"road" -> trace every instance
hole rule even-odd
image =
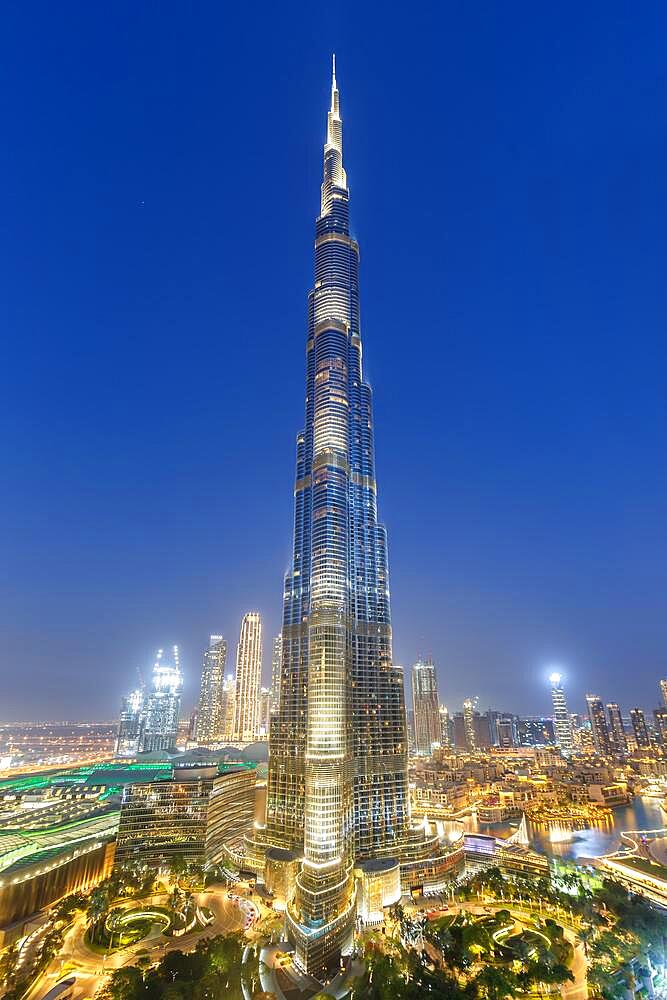
[[[101,985],[105,974],[124,966],[134,964],[139,951],[148,950],[153,952],[152,958],[160,957],[168,951],[178,950],[191,951],[199,939],[241,930],[243,925],[243,916],[237,905],[227,898],[226,890],[222,888],[197,894],[198,904],[211,908],[217,919],[208,927],[196,930],[178,937],[166,937],[158,931],[127,948],[105,957],[91,951],[83,941],[87,924],[83,914],[78,917],[66,934],[61,951],[26,996],[24,1000],[39,1000],[64,975],[75,975],[77,980],[73,1000],[93,997]],[[152,903],[165,902],[168,896],[151,897]],[[141,900],[142,905],[148,900]]]

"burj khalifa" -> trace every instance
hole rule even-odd
[[[333,967],[349,947],[355,922],[353,864],[362,859],[387,858],[398,854],[408,838],[409,818],[406,727],[402,671],[393,665],[386,529],[378,520],[371,388],[363,376],[359,299],[359,245],[349,232],[350,193],[343,158],[343,126],[334,59],[324,153],[320,213],[316,221],[314,283],[308,298],[304,429],[298,433],[294,495],[294,542],[290,568],[285,576],[279,708],[271,724],[266,839],[269,844],[296,851],[302,860],[295,894],[288,907],[287,926],[299,965],[316,975]]]

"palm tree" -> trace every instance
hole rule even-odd
[[[19,955],[19,950],[16,944],[14,944],[0,954],[0,983],[9,986],[13,983],[15,976]]]
[[[95,939],[97,935],[97,931],[102,918],[106,916],[109,908],[109,898],[106,890],[98,886],[91,893],[87,909],[87,913],[92,930],[91,935],[91,939]]]
[[[584,924],[578,932],[576,938],[579,944],[583,946],[585,956],[587,960],[589,956],[589,947],[595,938],[595,933],[593,928],[589,925]]]

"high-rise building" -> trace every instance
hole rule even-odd
[[[654,710],[653,713],[657,732],[659,739],[663,746],[667,746],[667,707],[661,707]]]
[[[271,686],[271,712],[277,712],[280,700],[280,684],[282,665],[282,635],[280,634],[272,639]]]
[[[663,700],[663,704],[667,707],[667,679],[662,679],[659,681],[661,694]]]
[[[414,664],[411,671],[412,687],[412,699],[414,715],[415,735],[415,750],[418,755],[430,756],[434,744],[440,744],[442,739],[436,669],[432,659],[419,661]]]
[[[504,715],[498,718],[496,723],[497,737],[497,745],[503,748],[510,748],[515,746],[517,741],[515,721],[512,716]]]
[[[601,699],[597,695],[587,694],[586,700],[591,727],[592,738],[595,752],[603,756],[612,754],[612,747],[603,704]]]
[[[236,684],[234,674],[228,673],[223,683],[223,707],[222,711],[223,729],[223,740],[232,740],[234,731],[235,703],[235,694]]]
[[[407,841],[409,822],[406,722],[402,671],[393,665],[386,532],[377,515],[371,388],[363,377],[359,309],[359,244],[350,236],[348,183],[343,165],[343,133],[338,90],[334,70],[327,124],[320,214],[316,222],[314,287],[309,294],[304,429],[297,435],[293,555],[284,590],[280,706],[271,725],[266,840],[271,847],[292,849],[302,860],[294,898],[287,909],[287,932],[294,944],[296,964],[316,975],[332,968],[351,947],[355,916],[353,861],[397,852]]]
[[[639,708],[630,709],[630,717],[638,749],[644,749],[649,747],[651,743],[644,712]]]
[[[555,672],[550,675],[551,692],[554,716],[554,728],[556,740],[564,756],[570,756],[574,749],[573,744],[572,725],[562,681],[562,677],[560,673]]]
[[[258,737],[265,740],[269,738],[270,721],[272,712],[271,693],[271,689],[262,687],[260,691],[259,701],[258,724]]]
[[[440,742],[443,747],[451,748],[452,742],[451,722],[448,709],[446,705],[442,704],[439,706],[440,724]]]
[[[176,745],[180,717],[182,684],[183,680],[180,668],[178,646],[173,646],[173,662],[170,663],[163,659],[163,651],[159,649],[153,669],[152,688],[146,701],[145,720],[140,745],[140,750],[149,751],[170,749]]]
[[[607,712],[609,727],[609,733],[613,752],[617,755],[623,755],[627,754],[628,750],[627,740],[620,710],[618,703],[607,703]]]
[[[243,616],[237,652],[235,687],[235,701],[233,739],[238,742],[251,742],[259,739],[259,702],[262,660],[262,627],[260,615],[256,612],[249,612]]]
[[[224,734],[224,689],[227,643],[221,635],[211,635],[208,649],[204,652],[199,706],[198,711],[196,737],[200,744],[209,745],[219,741]]]
[[[466,746],[469,751],[475,751],[477,748],[477,736],[474,717],[476,704],[477,699],[467,698],[463,703],[463,721]]]
[[[116,755],[120,757],[132,757],[136,755],[140,748],[145,718],[146,697],[144,687],[139,687],[122,700],[116,744]]]
[[[406,712],[407,733],[408,745],[408,751],[411,756],[415,756],[415,737],[414,716],[414,712],[410,707]]]

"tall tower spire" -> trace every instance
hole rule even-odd
[[[335,53],[332,58],[332,74],[330,107],[327,117],[327,138],[324,148],[324,172],[322,188],[321,209],[321,215],[332,214],[333,202],[342,198],[342,192],[347,193],[347,180],[345,171],[343,167],[343,149],[342,120],[340,114],[340,97],[337,85],[336,74]]]
[[[393,666],[386,533],[377,516],[371,387],[363,379],[359,311],[359,248],[349,228],[349,193],[343,163],[342,121],[335,64],[332,60],[331,91],[324,156],[321,209],[315,228],[315,283],[309,294],[304,428],[297,436],[293,561],[285,579],[282,632],[282,664],[279,709],[271,721],[266,840],[272,848],[289,849],[301,863],[294,894],[287,901],[287,933],[295,948],[295,962],[312,976],[329,976],[351,950],[356,916],[354,861],[394,858],[409,837],[409,794],[402,671]]]

